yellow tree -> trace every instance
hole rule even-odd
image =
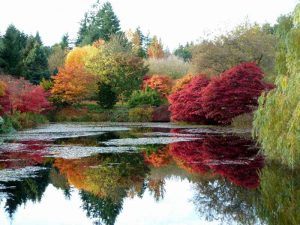
[[[93,55],[98,51],[96,47],[88,46],[80,48],[76,48],[70,52],[67,56],[64,67],[59,68],[59,71],[57,75],[53,77],[53,87],[51,93],[54,97],[62,102],[71,103],[77,103],[83,100],[91,98],[96,93],[97,87],[98,77],[94,75],[90,72],[85,69],[85,61],[87,57]]]

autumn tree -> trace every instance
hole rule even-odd
[[[154,36],[151,41],[149,45],[147,51],[149,59],[150,58],[163,58],[164,56],[163,46],[160,40],[155,36]]]
[[[90,73],[85,70],[84,67],[75,65],[69,65],[59,69],[59,71],[57,75],[53,77],[54,86],[51,90],[52,97],[58,98],[58,100],[70,104],[77,103],[83,100],[91,98],[96,92],[97,88],[97,77]]]
[[[209,83],[209,79],[204,75],[198,75],[193,77],[189,83],[185,85],[183,89],[171,94],[168,99],[170,104],[169,110],[171,111],[171,119],[175,121],[181,121],[196,122],[205,123],[207,122],[201,101],[202,93],[206,87]]]
[[[89,72],[98,76],[100,80],[111,85],[113,89],[119,98],[128,98],[134,90],[139,89],[142,82],[142,79],[149,69],[144,65],[144,61],[139,57],[135,56],[132,52],[130,46],[125,39],[121,37],[112,38],[109,42],[107,42],[102,46],[101,46],[94,56],[89,57],[86,63],[86,67]]]
[[[173,85],[173,81],[170,77],[166,75],[162,75],[154,74],[155,75],[146,76],[143,81],[143,87],[141,88],[145,89],[147,87],[158,91],[163,97],[167,97],[171,91],[172,85]]]
[[[233,118],[241,114],[251,112],[255,110],[258,104],[258,98],[263,92],[272,87],[263,82],[264,73],[262,71],[255,63],[243,63],[226,71],[218,77],[213,78],[208,86],[203,90],[201,98],[198,99],[194,102],[200,101],[204,111],[206,118],[222,124],[230,124]]]
[[[84,47],[79,47],[72,50],[67,56],[65,62],[64,67],[59,68],[59,71],[57,75],[53,77],[53,87],[51,93],[54,97],[63,102],[68,103],[76,103],[86,99],[90,98],[96,94],[98,77],[86,70],[85,64],[87,57],[93,55],[97,52],[97,48],[90,46],[86,46]]]

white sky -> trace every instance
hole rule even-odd
[[[205,34],[223,32],[242,22],[247,18],[251,22],[265,23],[264,22],[274,23],[279,15],[291,12],[299,0],[200,0],[111,0],[114,10],[121,22],[122,30],[134,29],[139,26],[144,33],[150,32],[151,35],[156,35],[161,38],[164,45],[172,50],[177,47],[179,43],[184,43],[197,40]],[[79,27],[79,23],[85,13],[96,0],[0,0],[0,33],[3,34],[9,24],[13,24],[19,29],[28,34],[34,34],[39,31],[43,41],[48,46],[60,41],[64,33],[69,33],[71,38],[75,38]]]

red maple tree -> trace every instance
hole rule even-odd
[[[264,75],[261,69],[254,63],[243,63],[224,72],[224,73],[217,77],[212,78],[211,83],[203,90],[201,98],[196,99],[196,105],[200,103],[205,113],[205,117],[221,124],[230,124],[233,118],[242,114],[251,112],[258,106],[258,98],[263,92],[272,88],[272,85],[263,82]]]
[[[171,119],[174,121],[183,121],[192,122],[207,123],[207,119],[205,117],[205,113],[203,109],[201,100],[202,92],[209,83],[209,79],[204,75],[198,75],[193,77],[189,83],[185,85],[183,89],[176,92],[170,95],[168,99],[170,104],[169,109],[171,113]]]

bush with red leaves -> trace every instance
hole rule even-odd
[[[224,72],[224,73],[217,77],[212,78],[210,84],[203,90],[201,98],[198,98],[196,102],[200,101],[207,119],[211,119],[221,124],[230,124],[233,118],[242,114],[251,112],[255,110],[258,104],[258,98],[262,93],[264,91],[270,90],[272,86],[263,82],[263,77],[264,75],[261,69],[254,63],[243,63]]]
[[[198,75],[193,77],[191,81],[186,85],[185,85],[183,89],[176,92],[170,95],[168,99],[170,104],[169,110],[171,111],[171,119],[174,121],[184,121],[191,122],[208,123],[207,119],[205,117],[205,113],[203,109],[201,100],[202,92],[209,83],[209,79],[203,75]]]
[[[9,76],[2,76],[1,79],[6,83],[7,87],[7,94],[12,110],[15,111],[26,112],[41,113],[51,108],[51,104],[47,99],[47,95],[45,91],[40,86],[32,85],[29,81],[22,79],[16,79]]]

